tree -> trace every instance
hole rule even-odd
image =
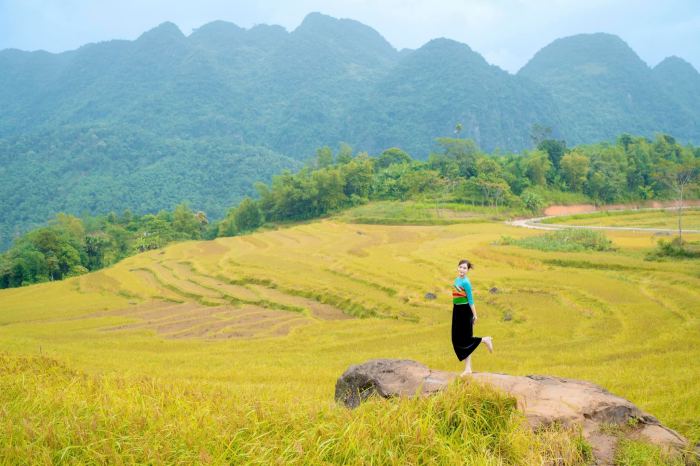
[[[371,191],[372,181],[374,173],[374,169],[372,161],[367,153],[361,153],[350,162],[340,167],[341,172],[345,181],[344,192],[349,199],[354,199],[358,202],[367,200]]]
[[[487,203],[494,207],[498,207],[500,201],[511,194],[509,185],[503,180],[498,178],[480,174],[479,176],[471,178],[465,183],[465,190],[473,192],[475,191],[480,193],[482,198],[482,204]]]
[[[451,166],[454,166],[455,175],[467,178],[477,174],[476,163],[480,151],[477,144],[472,139],[448,138],[436,138],[436,142],[443,148],[443,154],[431,154],[429,161],[430,168],[439,170],[442,176],[450,179],[454,178]],[[437,166],[438,163],[443,166]]]
[[[141,230],[137,236],[134,246],[137,251],[142,252],[148,250],[160,248],[173,239],[175,235],[170,223],[163,219],[161,215],[157,216],[148,213],[141,218],[142,225]]]
[[[555,168],[558,169],[560,160],[566,152],[566,142],[562,140],[546,139],[537,144],[537,149],[546,152],[552,163]]]
[[[337,164],[342,165],[349,163],[352,159],[352,155],[353,151],[352,147],[346,143],[341,143],[338,152],[336,156],[336,160]]]
[[[328,167],[333,164],[333,154],[331,148],[327,146],[325,146],[316,150],[316,168],[324,168]]]
[[[526,159],[526,175],[533,185],[539,185],[544,186],[547,182],[547,173],[552,169],[552,164],[547,153],[537,150],[539,151],[534,151],[529,154]]]
[[[586,156],[590,156],[590,162],[589,175],[586,182],[585,192],[592,197],[604,203],[610,203],[618,201],[627,196],[627,179],[626,174],[628,170],[628,163],[627,158],[621,146],[611,146],[605,145],[588,152]]]
[[[587,179],[590,162],[588,157],[577,151],[572,151],[562,157],[560,164],[560,173],[572,191],[580,191]]]
[[[545,206],[545,202],[540,196],[533,192],[529,191],[525,191],[520,198],[527,209],[533,212],[538,212]]]
[[[196,214],[184,203],[177,205],[172,215],[172,228],[181,239],[199,239],[201,236],[201,219],[197,218]]]
[[[262,213],[256,203],[247,196],[239,205],[234,212],[233,217],[235,226],[239,232],[246,232],[254,230],[263,224],[263,220]]]
[[[88,234],[85,238],[85,249],[87,256],[87,263],[86,265],[88,270],[96,270],[102,268],[104,265],[105,252],[111,243],[108,235],[101,231]]]
[[[662,182],[671,188],[675,193],[678,204],[678,220],[679,242],[680,247],[683,248],[682,231],[682,217],[684,196],[689,188],[696,182],[700,173],[700,160],[688,158],[679,164],[675,164],[667,162],[662,165],[661,170],[658,176]]]
[[[238,229],[235,222],[235,216],[236,208],[231,208],[228,212],[226,217],[220,221],[218,225],[217,236],[220,237],[227,237],[234,236],[238,234]]]
[[[399,148],[395,147],[384,150],[381,155],[377,159],[375,165],[378,170],[380,170],[389,167],[390,165],[397,164],[410,163],[412,159],[409,154],[408,154]]]
[[[316,199],[314,203],[315,205],[315,215],[321,215],[338,209],[346,203],[347,198],[344,192],[345,183],[341,172],[337,169],[325,169],[312,172],[312,179],[315,186]]]

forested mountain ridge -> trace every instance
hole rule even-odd
[[[204,25],[186,36],[173,23],[164,23],[132,41],[118,40],[88,45],[62,54],[0,50],[0,248],[7,246],[13,237],[60,212],[102,214],[128,208],[139,214],[172,207],[183,200],[215,219],[244,196],[253,194],[252,182],[265,181],[284,168],[296,168],[319,147],[345,141],[357,149],[375,154],[395,145],[419,159],[427,158],[436,136],[450,136],[460,122],[460,137],[474,139],[483,150],[515,151],[530,147],[533,124],[552,128],[554,137],[576,144],[611,139],[624,132],[650,136],[661,130],[684,142],[700,142],[700,107],[697,103],[700,75],[688,64],[674,57],[650,70],[621,39],[608,35],[582,35],[557,41],[540,52],[515,76],[490,64],[465,44],[443,39],[433,40],[416,50],[396,51],[377,31],[358,22],[312,13],[291,33],[279,26],[259,25],[247,30],[221,20]]]
[[[669,133],[687,142],[699,140],[700,133],[687,125],[688,120],[696,120],[700,112],[697,108],[693,109],[684,103],[687,97],[676,86],[677,76],[663,71],[668,65],[659,64],[661,71],[657,72],[648,67],[622,39],[611,34],[597,33],[593,34],[582,34],[556,40],[541,50],[518,72],[519,76],[525,77],[545,87],[556,101],[563,119],[560,132],[569,142],[577,144],[612,138],[624,132],[647,135],[654,131]],[[696,71],[694,76],[686,71],[686,75],[690,75],[690,86],[700,86],[700,76]]]
[[[680,58],[669,58],[652,70],[618,37],[608,34],[583,34],[557,40],[537,53],[516,76],[488,63],[468,46],[444,39],[432,40],[416,51],[397,51],[376,31],[356,21],[336,19],[313,12],[291,33],[278,26],[257,26],[247,30],[221,20],[204,25],[186,37],[173,23],[164,23],[132,41],[109,41],[58,54],[10,50],[0,51],[0,136],[31,132],[42,127],[102,123],[138,124],[141,128],[179,137],[222,136],[241,144],[261,145],[294,158],[305,159],[318,147],[343,141],[373,153],[397,144],[419,157],[426,157],[435,136],[448,135],[458,121],[464,125],[464,136],[474,138],[483,149],[521,150],[530,146],[529,131],[533,123],[552,127],[556,134],[574,144],[610,139],[623,132],[651,136],[658,131],[670,133],[682,141],[697,142],[700,138],[693,126],[683,126],[684,121],[697,119],[698,107],[684,103],[700,85],[700,74]]]

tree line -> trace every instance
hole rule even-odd
[[[698,196],[696,181],[700,170],[700,147],[680,145],[673,137],[661,133],[652,139],[624,134],[615,141],[568,148],[565,141],[554,139],[546,128],[533,127],[533,149],[517,153],[484,153],[473,141],[457,137],[436,139],[436,148],[425,161],[416,160],[399,148],[390,148],[373,157],[365,152],[355,153],[349,145],[342,143],[335,153],[330,147],[321,147],[304,168],[295,173],[287,171],[273,177],[270,184],[256,183],[257,199],[246,197],[219,221],[209,222],[205,213],[193,211],[187,204],[180,204],[174,210],[138,216],[127,210],[122,214],[80,218],[60,213],[46,226],[33,230],[16,240],[13,246],[0,257],[0,289],[65,278],[109,266],[127,256],[163,246],[172,241],[205,239],[249,233],[267,224],[312,219],[375,200],[431,199],[496,207],[507,206],[536,213],[562,193],[574,194],[585,200],[600,204],[653,199],[676,199],[679,193],[687,198]]]
[[[172,212],[162,211],[157,214],[135,215],[128,209],[120,215],[112,212],[104,216],[88,216],[82,219],[62,213],[57,214],[46,226],[35,229],[17,239],[9,250],[0,255],[0,289],[62,279],[107,267],[126,257],[148,250],[159,248],[173,241],[203,238],[210,223],[203,212],[194,212],[185,204],[180,204]]]

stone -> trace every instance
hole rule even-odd
[[[492,386],[509,394],[517,400],[518,407],[524,414],[530,427],[535,430],[554,424],[570,427],[581,427],[584,436],[591,445],[598,464],[611,464],[619,437],[608,433],[611,425],[618,426],[622,435],[641,440],[660,446],[670,453],[680,454],[687,444],[687,440],[676,432],[664,426],[653,416],[642,411],[629,401],[613,394],[601,387],[590,382],[540,375],[516,376],[492,373],[474,373],[469,376],[472,380]],[[433,370],[413,360],[375,359],[348,368],[337,381],[335,389],[335,400],[352,409],[373,395],[387,398],[402,396],[427,396],[438,392],[446,387],[457,377],[455,373]]]
[[[495,294],[499,293],[499,289],[497,287],[493,287],[489,289],[489,293],[494,294]]]
[[[386,398],[401,396],[429,395],[442,389],[457,376],[449,372],[431,370],[423,365],[411,360],[375,359],[360,365],[350,366],[337,381],[335,388],[335,400],[350,408],[354,408],[371,396],[376,395]]]
[[[425,294],[424,298],[429,300],[433,300],[437,298],[437,296],[433,293],[429,292]]]

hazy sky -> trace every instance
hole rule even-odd
[[[279,24],[291,31],[298,26],[306,14],[316,11],[340,18],[351,18],[373,27],[396,48],[417,48],[435,37],[447,37],[467,44],[490,62],[514,73],[541,48],[557,38],[584,32],[607,32],[619,35],[652,67],[669,55],[679,55],[700,70],[700,0],[370,0],[262,0],[254,1],[232,0],[0,0],[0,49],[11,48],[57,52],[74,49],[86,43],[115,39],[135,39],[143,32],[165,21],[175,22],[187,36],[195,28],[213,20],[222,19],[246,28],[258,24]]]

